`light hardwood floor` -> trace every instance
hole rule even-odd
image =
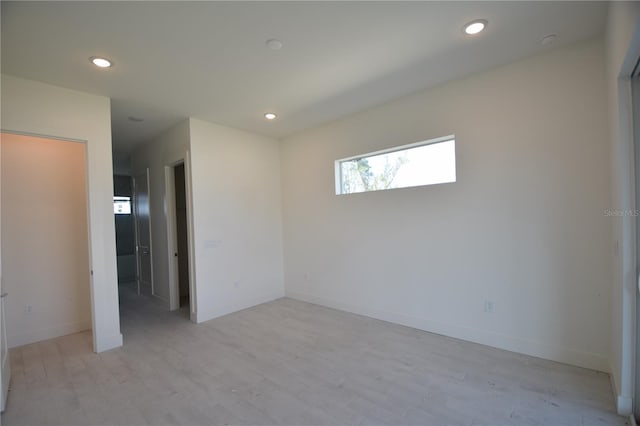
[[[197,325],[188,322],[185,311],[169,313],[148,301],[125,291],[121,303],[122,328],[125,340],[125,347],[99,354],[91,353],[91,333],[85,332],[12,349],[13,378],[7,410],[2,416],[2,425],[277,425],[536,425],[625,425],[625,419],[615,415],[608,375],[469,343],[289,299],[282,299]]]

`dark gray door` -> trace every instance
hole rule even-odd
[[[148,168],[145,173],[138,175],[134,177],[134,208],[136,231],[136,246],[137,270],[138,292],[147,295],[153,295],[152,253],[151,250],[151,229],[148,172]]]

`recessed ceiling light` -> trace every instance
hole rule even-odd
[[[277,115],[274,113],[265,113],[264,116],[267,120],[273,120],[277,118]]]
[[[91,57],[90,59],[92,63],[96,66],[100,68],[108,68],[112,66],[112,65],[111,61],[105,58],[101,57]]]
[[[475,35],[483,31],[486,27],[488,23],[486,20],[482,19],[477,19],[479,20],[475,20],[468,23],[463,26],[463,32],[468,35]]]
[[[279,50],[283,47],[283,43],[280,40],[276,39],[270,39],[265,42],[265,43],[268,48],[272,50]]]

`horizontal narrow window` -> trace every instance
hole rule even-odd
[[[336,161],[336,194],[347,194],[381,190],[455,182],[456,178],[455,151],[455,139],[453,135],[447,137],[426,141],[353,157]]]
[[[114,196],[114,214],[124,214],[128,215],[131,214],[131,204],[130,197],[118,196]]]

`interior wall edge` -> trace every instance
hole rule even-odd
[[[72,90],[49,84],[1,73],[2,87],[2,127],[33,135],[37,134],[69,140],[86,140],[87,177],[89,210],[88,214],[90,242],[89,253],[93,274],[90,287],[93,349],[98,352],[122,345],[120,329],[116,268],[115,227],[112,208],[113,198],[112,148],[111,139],[111,101],[108,97]]]

